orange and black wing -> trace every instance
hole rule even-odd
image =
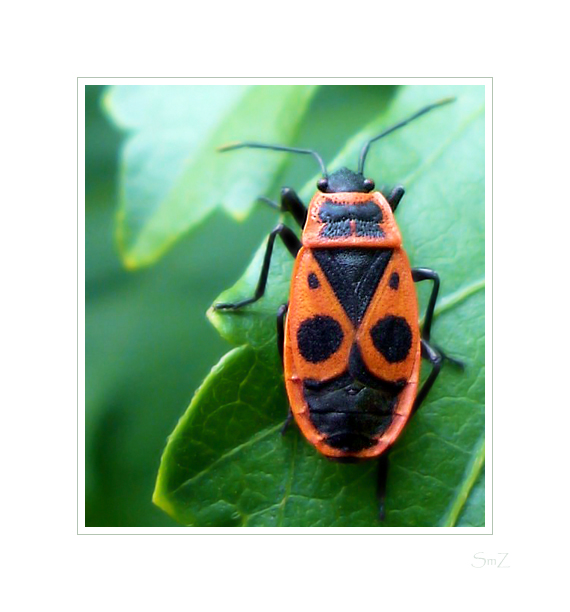
[[[330,457],[372,457],[381,454],[396,438],[409,416],[416,393],[419,373],[419,338],[416,296],[406,255],[401,249],[348,248],[344,249],[310,249],[302,248],[297,257],[291,286],[290,303],[286,326],[284,360],[286,386],[293,414],[303,434],[321,452]]]

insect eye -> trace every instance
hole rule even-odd
[[[328,185],[328,179],[326,178],[322,178],[318,180],[317,185],[317,186],[320,191],[324,191],[327,189]]]
[[[372,179],[368,179],[368,178],[364,180],[364,187],[371,191],[372,190],[374,189],[375,185],[374,181]]]

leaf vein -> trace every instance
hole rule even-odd
[[[458,518],[477,479],[484,465],[485,453],[484,435],[480,439],[476,447],[471,461],[468,465],[465,471],[465,477],[458,488],[457,493],[450,505],[447,514],[443,517],[441,522],[442,526],[452,527],[456,525]]]
[[[278,424],[274,426],[263,430],[250,438],[242,444],[235,447],[221,456],[203,470],[185,481],[175,489],[172,492],[173,495],[192,483],[209,472],[225,460],[233,456],[243,449],[247,448],[278,431],[282,424]]]

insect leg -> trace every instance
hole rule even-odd
[[[439,275],[433,270],[426,268],[412,268],[412,277],[415,282],[420,282],[424,280],[431,280],[434,282],[426,311],[425,320],[422,331],[422,339],[423,339],[429,342],[430,338],[432,321],[440,284]]]
[[[280,306],[277,312],[277,341],[278,349],[281,361],[283,366],[284,346],[284,325],[285,319],[288,309],[288,303],[287,303]]]
[[[423,280],[432,280],[434,283],[426,311],[424,325],[422,331],[422,338],[426,343],[430,341],[431,327],[440,284],[439,275],[433,270],[425,268],[412,268],[412,277],[415,282],[419,282]],[[448,356],[441,348],[436,346],[435,348],[444,360],[449,361],[458,367],[463,370],[464,366],[463,362],[454,358]]]
[[[275,239],[279,236],[291,254],[295,257],[301,247],[301,242],[295,233],[288,227],[281,223],[270,233],[260,276],[254,296],[235,303],[221,303],[215,304],[214,309],[219,310],[234,310],[255,302],[262,297],[265,291]]]
[[[379,457],[378,464],[377,487],[377,494],[379,505],[379,521],[385,521],[385,502],[387,478],[389,461],[388,457],[388,453],[385,453]]]
[[[293,189],[285,187],[281,191],[281,203],[282,209],[290,212],[293,217],[300,227],[303,228],[307,218],[307,209],[306,207]]]
[[[270,205],[273,208],[282,212],[289,212],[293,217],[299,226],[303,228],[305,224],[307,216],[307,209],[294,190],[285,186],[281,191],[281,203],[279,204],[263,196],[258,199]]]
[[[279,307],[277,314],[277,341],[278,349],[282,365],[283,365],[284,345],[284,325],[286,316],[288,309],[288,302]],[[281,430],[281,434],[284,435],[293,419],[292,411],[290,405],[288,407],[288,414]]]
[[[432,370],[420,390],[415,400],[412,410],[412,414],[417,411],[429,392],[440,372],[443,361],[446,360],[450,361],[462,369],[465,367],[463,363],[446,355],[439,347],[435,347],[429,344],[426,340],[421,339],[421,356],[429,360],[432,366]]]
[[[397,185],[392,191],[388,197],[386,198],[393,212],[395,212],[396,209],[405,192],[404,188],[400,185]]]
[[[282,365],[284,362],[284,327],[285,319],[288,309],[288,302],[279,307],[277,314],[277,341],[279,353]],[[291,407],[288,405],[288,414],[281,430],[281,434],[284,435],[293,418]]]
[[[442,354],[428,343],[425,339],[421,339],[421,356],[429,360],[432,366],[432,369],[428,377],[425,381],[417,395],[412,410],[412,414],[417,411],[429,392],[440,372],[442,363],[444,358]]]

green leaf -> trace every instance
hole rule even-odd
[[[354,167],[362,142],[426,104],[449,95],[457,96],[457,102],[437,110],[373,146],[364,173],[388,188],[399,182],[406,186],[406,195],[398,210],[398,219],[412,266],[432,267],[440,273],[442,285],[432,336],[435,343],[466,364],[465,372],[446,364],[420,411],[414,416],[391,451],[386,504],[386,522],[380,523],[377,517],[375,462],[352,465],[332,463],[317,453],[293,426],[283,437],[279,433],[288,409],[275,341],[275,312],[287,300],[292,261],[286,250],[277,243],[265,296],[260,301],[237,312],[209,311],[209,318],[224,338],[236,346],[210,373],[170,438],[161,463],[154,501],[175,519],[187,525],[300,526],[476,526],[484,525],[484,91],[482,87],[402,87],[374,121],[353,137],[329,167],[331,171],[342,165]],[[251,296],[256,286],[265,245],[263,244],[242,278],[216,301],[225,302]],[[423,313],[429,288],[419,285],[418,292]],[[306,199],[314,188],[314,179],[302,191]],[[425,378],[429,365],[422,369]]]
[[[266,142],[287,143],[292,139],[315,91],[315,86],[116,86],[109,89],[104,99],[104,109],[116,125],[130,132],[121,155],[120,197],[116,233],[123,262],[130,269],[153,263],[182,235],[200,222],[217,207],[222,207],[234,217],[241,219],[248,215],[256,198],[268,189],[286,159],[283,154],[263,155],[249,150],[240,155],[221,155],[215,149],[231,140],[262,140]]]

